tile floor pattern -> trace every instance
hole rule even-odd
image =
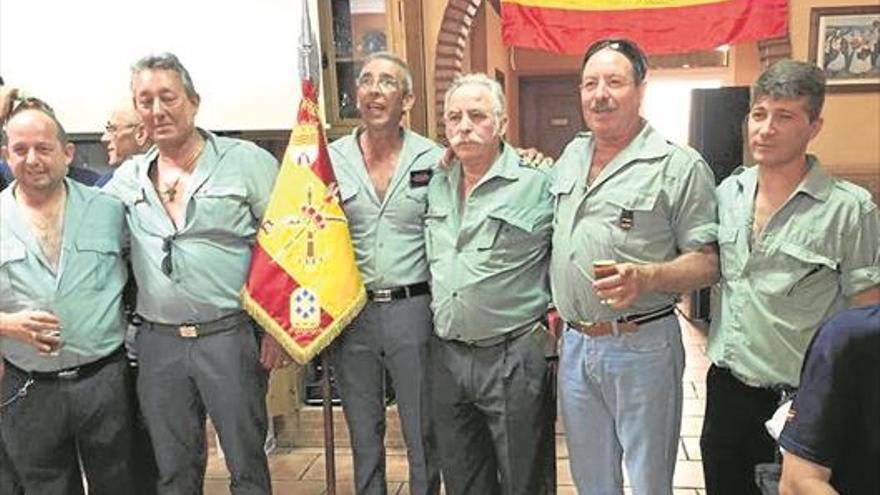
[[[703,421],[705,390],[705,376],[709,363],[705,355],[706,347],[706,335],[683,321],[683,337],[687,358],[684,376],[684,399],[681,435],[674,481],[675,495],[704,495],[704,480],[700,462],[699,437]],[[326,495],[324,479],[325,462],[322,448],[299,448],[295,449],[278,449],[270,458],[274,495]],[[407,463],[404,449],[388,450],[386,465],[389,495],[409,495],[407,479]],[[557,453],[558,485],[557,495],[577,495],[570,474],[563,432],[560,420],[557,424]],[[228,474],[222,460],[212,455],[209,462],[206,484],[205,495],[228,495]],[[349,449],[336,448],[337,495],[349,495],[354,493],[352,482],[352,461]]]

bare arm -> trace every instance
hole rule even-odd
[[[618,273],[613,276],[599,280],[593,284],[599,298],[606,301],[614,309],[624,309],[632,305],[643,292],[660,291],[678,293],[686,292],[713,284],[720,278],[719,260],[716,246],[706,245],[698,250],[682,254],[670,262],[647,264],[621,263],[617,265]]]
[[[780,495],[835,495],[839,493],[829,484],[831,473],[830,469],[800,457],[790,452],[785,452],[783,460],[783,467],[779,489]]]
[[[875,286],[868,289],[866,289],[853,296],[850,303],[850,307],[852,308],[877,304],[880,304],[880,286]]]

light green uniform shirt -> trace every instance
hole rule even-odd
[[[462,175],[460,164],[456,163],[447,171],[439,171],[429,186],[425,233],[432,284],[432,305],[436,332],[439,337],[468,342],[498,336],[534,323],[545,314],[550,297],[547,277],[552,223],[552,199],[549,193],[550,177],[548,172],[521,164],[519,156],[511,146],[504,144],[503,151],[463,203],[459,202],[459,191]]]
[[[641,131],[601,172],[591,185],[587,186],[587,176],[592,160],[594,140],[590,133],[579,134],[569,143],[554,168],[555,176],[552,191],[555,198],[555,222],[551,271],[554,302],[563,319],[570,321],[598,321],[611,320],[624,315],[644,313],[674,303],[675,294],[666,292],[643,293],[632,306],[621,312],[600,303],[593,288],[592,264],[594,260],[607,258],[610,250],[616,262],[653,263],[670,261],[682,254],[716,241],[717,221],[713,174],[701,156],[693,149],[668,142],[646,122]]]
[[[124,163],[102,190],[122,199],[126,206],[126,218],[131,234],[131,261],[138,285],[137,312],[147,320],[161,323],[206,322],[228,315],[241,310],[239,293],[245,282],[258,227],[266,208],[278,168],[277,162],[269,153],[250,142],[217,136],[205,131],[200,131],[205,139],[205,147],[194,171],[191,184],[185,194],[186,212],[184,225],[177,231],[163,207],[148,174],[150,166],[158,157],[157,146]],[[161,269],[164,256],[169,256],[173,271],[167,276]],[[169,251],[163,245],[170,245]]]
[[[14,197],[15,182],[0,194],[0,312],[12,313],[28,309],[43,309],[52,312],[61,320],[63,346],[58,357],[40,355],[32,346],[7,337],[0,338],[0,354],[19,368],[30,371],[53,371],[82,365],[108,355],[122,345],[126,327],[122,306],[122,291],[128,275],[121,253],[124,237],[124,207],[119,200],[100,194],[97,190],[65,178],[67,194],[63,223],[61,252],[57,272],[53,272]]]
[[[379,200],[367,171],[358,142],[358,130],[332,143],[328,147],[348,223],[359,269],[366,287],[371,290],[397,287],[427,281],[428,272],[422,228],[424,221],[428,183],[442,155],[442,148],[432,141],[408,130],[403,130],[403,144],[398,160],[398,165],[390,181],[383,200]]]
[[[793,194],[768,222],[760,240],[751,239],[757,179],[757,167],[748,168],[726,179],[718,188],[720,225],[719,238],[722,278],[720,284],[722,304],[713,306],[713,317],[709,336],[708,355],[715,364],[730,369],[733,374],[749,385],[765,387],[780,384],[796,386],[805,352],[814,333],[823,320],[847,306],[850,297],[864,290],[880,284],[880,214],[867,191],[850,183],[829,176],[815,157],[808,156],[809,171]]]

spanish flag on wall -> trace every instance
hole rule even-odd
[[[626,38],[636,42],[648,54],[670,54],[712,49],[722,45],[779,37],[787,33],[788,11],[788,0],[502,0],[502,34],[505,45],[532,48],[559,53],[582,54],[591,43],[604,38]]]
[[[366,303],[366,292],[356,265],[347,222],[340,204],[319,115],[315,87],[311,80],[305,79],[302,84],[302,94],[296,126],[292,130],[290,138],[265,216],[259,230],[247,281],[241,295],[244,307],[255,320],[280,343],[297,363],[304,364],[314,357],[333,340],[358,313]]]

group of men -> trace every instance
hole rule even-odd
[[[675,306],[677,295],[720,281],[721,297],[710,331],[707,411],[702,443],[708,494],[756,493],[753,465],[773,458],[775,448],[762,429],[783,386],[794,387],[809,340],[822,320],[845,307],[880,303],[880,215],[865,191],[829,176],[805,148],[820,129],[825,77],[812,64],[782,61],[760,75],[748,121],[749,143],[756,166],[737,173],[715,190],[712,172],[697,152],[666,140],[639,115],[646,88],[647,59],[635,43],[614,38],[593,43],[583,58],[580,89],[582,112],[589,131],[574,138],[552,169],[529,166],[504,139],[507,123],[504,91],[484,74],[463,75],[448,88],[443,107],[448,150],[402,127],[404,114],[414,105],[411,74],[402,59],[385,52],[367,57],[356,82],[361,127],[330,145],[330,154],[369,303],[330,348],[351,438],[356,494],[385,494],[385,376],[393,383],[407,449],[411,494],[438,494],[441,476],[447,495],[556,493],[553,370],[557,346],[546,316],[551,300],[563,320],[558,390],[573,478],[581,494],[621,493],[625,466],[633,494],[671,494],[681,416],[684,354]],[[144,58],[132,68],[133,103],[153,147],[119,167],[100,193],[63,178],[73,150],[50,108],[24,100],[7,117],[4,152],[17,181],[2,194],[1,350],[8,365],[0,412],[3,442],[27,493],[77,493],[80,459],[92,493],[135,493],[128,443],[134,409],[124,371],[122,305],[126,250],[137,285],[137,398],[156,453],[159,494],[200,493],[205,469],[204,422],[207,413],[217,427],[236,495],[272,492],[263,446],[267,371],[290,362],[275,340],[255,330],[237,302],[256,230],[266,205],[278,163],[251,144],[215,136],[193,124],[200,101],[189,74],[172,54]],[[615,273],[601,278],[593,265],[611,258]],[[108,133],[140,129],[120,120]]]

